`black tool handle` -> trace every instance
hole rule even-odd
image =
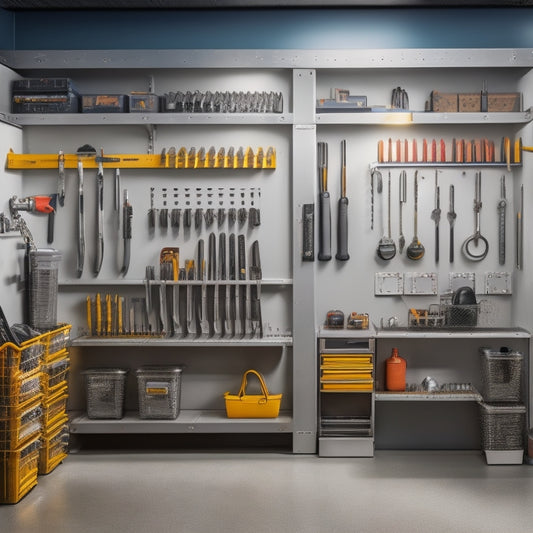
[[[47,242],[48,244],[52,244],[54,239],[54,227],[55,215],[55,211],[48,213],[47,237]]]
[[[327,261],[331,260],[331,216],[330,197],[329,192],[325,191],[320,193],[320,236],[318,259],[321,261]]]
[[[314,253],[314,204],[304,204],[302,209],[303,213],[303,233],[302,256],[302,261],[314,261],[315,256]]]
[[[452,263],[454,262],[454,228],[450,226],[449,248],[449,262]]]
[[[238,236],[238,266],[239,270],[238,279],[241,280],[246,280],[246,260],[245,243],[245,239],[244,235],[240,234]]]
[[[337,248],[336,259],[340,261],[347,261],[350,257],[348,251],[348,201],[348,197],[340,197],[338,204],[338,217],[337,240]]]
[[[435,262],[438,263],[439,261],[439,252],[440,248],[439,243],[439,227],[437,224],[435,227]]]

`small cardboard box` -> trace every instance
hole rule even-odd
[[[457,93],[444,93],[434,90],[431,93],[431,110],[435,112],[458,112],[458,97]]]

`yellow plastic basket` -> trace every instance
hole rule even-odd
[[[67,385],[67,378],[70,365],[70,360],[68,356],[68,352],[65,348],[51,361],[43,363],[42,368],[42,386],[43,392],[47,398],[48,397],[56,393]]]
[[[17,409],[27,405],[41,396],[41,373],[39,372],[23,378],[0,381],[0,418],[7,418],[13,416]]]
[[[33,401],[27,406],[17,408],[11,417],[5,418],[0,418],[0,449],[7,450],[14,450],[18,448],[31,438],[39,435],[43,427],[42,418],[43,409],[41,399],[36,400],[38,401]]]
[[[16,503],[32,489],[37,484],[38,472],[39,449],[41,444],[39,436],[17,450],[0,451],[0,503]]]
[[[247,370],[243,375],[240,389],[238,395],[233,395],[228,392],[224,394],[227,418],[276,418],[279,412],[282,394],[270,394],[263,377],[260,373],[254,370]],[[261,395],[252,395],[246,394],[247,382],[248,375],[255,375],[259,381],[261,389]]]
[[[46,429],[52,426],[52,422],[60,415],[64,414],[66,412],[66,408],[68,397],[68,390],[67,386],[63,386],[52,395],[43,400],[43,428]]]
[[[52,428],[43,433],[42,440],[42,445],[39,456],[38,471],[39,474],[47,474],[54,470],[64,459],[67,455],[69,438],[68,417],[65,415],[58,419]]]

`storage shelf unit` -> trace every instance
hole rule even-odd
[[[228,420],[224,411],[208,410],[181,410],[176,420],[148,420],[140,419],[136,413],[127,412],[121,420],[90,419],[85,415],[74,414],[70,423],[71,432],[75,434],[111,434],[134,433],[152,433],[156,434],[171,433],[291,433],[293,421],[291,415],[282,411],[276,419],[236,419]]]
[[[476,88],[491,72],[499,90],[528,90],[533,62],[532,49],[397,49],[387,50],[170,50],[0,51],[0,62],[22,76],[81,76],[90,85],[124,73],[139,80],[153,74],[168,81],[174,69],[179,69],[183,79],[195,81],[196,72],[215,83],[222,77],[242,79],[243,73],[264,73],[284,82],[284,114],[121,114],[11,115],[6,90],[0,113],[6,121],[30,131],[28,146],[43,154],[40,145],[56,147],[60,135],[66,136],[64,125],[83,135],[95,130],[111,137],[125,135],[135,142],[149,130],[149,144],[156,138],[155,145],[176,136],[216,132],[221,136],[234,135],[242,129],[247,137],[258,132],[285,144],[277,152],[278,169],[263,179],[275,182],[268,197],[262,196],[263,208],[286,217],[287,239],[270,247],[270,257],[288,255],[288,268],[278,272],[276,261],[270,262],[275,279],[262,281],[270,293],[289,293],[290,304],[274,302],[269,310],[273,315],[281,307],[280,320],[291,321],[292,335],[257,340],[177,341],[173,339],[76,339],[73,346],[82,365],[90,365],[92,353],[104,348],[118,348],[109,364],[121,361],[130,348],[140,347],[227,348],[280,348],[291,355],[292,407],[289,421],[255,422],[223,422],[220,412],[184,410],[177,424],[162,422],[149,425],[135,422],[129,415],[122,421],[91,422],[78,418],[74,426],[76,432],[151,432],[158,426],[186,431],[186,425],[197,416],[206,418],[201,430],[239,432],[241,427],[265,428],[265,432],[287,431],[292,434],[294,452],[309,453],[316,452],[319,402],[316,392],[317,356],[317,320],[333,305],[342,309],[356,303],[376,321],[381,317],[406,311],[402,299],[375,298],[370,277],[378,269],[433,271],[438,269],[443,278],[448,265],[429,263],[430,251],[420,264],[391,263],[385,266],[372,259],[379,235],[366,231],[366,213],[369,209],[366,181],[369,167],[408,169],[412,164],[372,164],[376,135],[389,136],[393,122],[395,135],[434,135],[437,126],[449,136],[476,135],[530,137],[532,109],[516,113],[436,113],[413,111],[402,113],[316,113],[316,98],[325,87],[343,86],[347,79],[357,84],[370,79],[366,92],[388,89],[392,79],[416,80],[417,91],[431,92],[435,73],[448,72],[473,75]],[[351,243],[359,247],[356,277],[352,268],[336,268],[334,260],[327,264],[301,261],[301,205],[317,202],[316,140],[332,139],[330,177],[337,174],[333,143],[349,134],[355,139],[348,152],[359,165],[353,172],[349,165],[350,220],[362,231],[350,231]],[[504,339],[517,340],[523,348],[529,342],[526,331],[395,331],[377,333],[376,373],[390,343],[453,342],[455,346]],[[81,294],[89,288],[114,287],[142,291],[142,272],[130,280],[106,274],[102,279],[74,279],[74,272],[64,272],[60,297],[77,322],[84,322],[82,309],[74,300],[77,288]],[[382,406],[409,401],[435,404],[427,395],[390,395],[379,392],[371,395]],[[468,164],[456,166],[464,171],[481,169],[500,175],[506,165]],[[358,426],[358,416],[336,418],[332,414],[327,423]],[[519,304],[503,303],[506,308],[524,308],[525,291],[515,290],[513,297]],[[447,170],[457,168],[454,164],[418,163],[415,167]],[[23,173],[26,190],[32,191],[35,186],[30,171]],[[350,396],[363,398],[366,393],[318,393],[332,397]],[[458,265],[462,270],[486,270],[485,265]],[[214,179],[212,171],[200,171],[201,181]],[[235,178],[239,186],[250,177],[245,171]],[[447,397],[446,404],[472,402],[467,394],[459,402]],[[55,187],[57,176],[50,171],[47,183]],[[520,165],[511,165],[519,179],[524,171]],[[291,198],[279,213],[278,199]],[[43,128],[51,128],[56,141],[47,138]],[[507,189],[516,198],[519,181]],[[424,88],[418,88],[420,76],[428,75]],[[472,213],[470,190],[464,203]],[[134,214],[143,217],[147,201]],[[485,194],[483,217],[490,204]],[[340,447],[350,446],[352,435]],[[385,412],[383,425],[392,420]],[[276,228],[274,240],[283,237]],[[379,103],[388,103],[389,93]],[[508,213],[514,207],[509,197]],[[404,212],[404,230],[409,218]],[[497,270],[496,261],[487,268]],[[221,175],[227,180],[229,170]],[[131,178],[135,184],[140,174]],[[420,222],[422,234],[426,225]],[[212,415],[216,422],[206,420]]]

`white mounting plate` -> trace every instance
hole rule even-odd
[[[437,273],[425,273],[411,272],[404,274],[404,286],[403,293],[406,295],[434,295],[438,294],[438,286]]]
[[[449,275],[449,291],[452,293],[458,289],[462,287],[471,287],[475,292],[475,273],[471,272],[450,272]]]
[[[375,290],[374,294],[377,296],[403,295],[403,275],[398,272],[375,272]]]
[[[485,275],[484,294],[491,295],[508,295],[512,294],[512,276],[510,272],[486,272]]]

